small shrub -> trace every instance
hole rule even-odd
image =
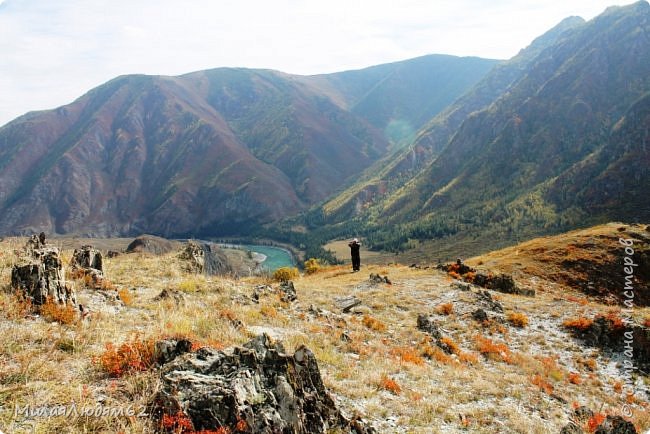
[[[61,305],[49,299],[46,303],[41,306],[40,311],[41,315],[47,320],[67,325],[71,324],[77,321],[78,318],[77,311],[73,306],[69,304]]]
[[[281,267],[276,270],[273,274],[273,280],[280,282],[286,282],[293,279],[297,278],[299,275],[298,269],[294,267]]]
[[[478,364],[478,355],[474,353],[466,352],[459,352],[458,355],[459,360],[464,363],[471,364],[469,365],[474,365]]]
[[[587,430],[591,433],[595,432],[598,427],[605,421],[606,417],[606,415],[602,413],[596,413],[587,421],[586,426]]]
[[[611,326],[612,329],[617,330],[621,330],[621,329],[625,328],[625,324],[623,320],[621,318],[618,312],[612,311],[611,311],[604,316],[606,320],[610,322]]]
[[[321,270],[321,266],[317,258],[310,258],[304,262],[304,267],[305,273],[309,275],[317,272]]]
[[[448,274],[451,278],[459,280],[461,279],[461,276],[455,271],[449,271]]]
[[[276,309],[274,307],[270,306],[262,306],[260,309],[260,313],[265,316],[269,318],[276,318],[278,317],[278,313]]]
[[[650,328],[650,316],[646,317],[645,317],[643,322],[643,326],[647,328]]]
[[[582,379],[580,375],[579,374],[575,372],[570,372],[567,379],[569,382],[569,383],[578,385],[582,383]]]
[[[383,332],[387,330],[387,326],[382,322],[380,320],[376,319],[369,315],[364,315],[362,322],[366,327],[372,330]]]
[[[183,433],[194,432],[194,427],[191,419],[180,410],[174,415],[163,414],[160,423],[161,427],[164,432]]]
[[[460,349],[456,343],[451,338],[447,337],[442,337],[439,342],[439,346],[446,352],[450,354],[458,354],[460,353]]]
[[[116,348],[112,343],[106,344],[105,352],[99,357],[98,362],[101,368],[112,377],[120,377],[130,372],[145,371],[152,367],[155,363],[154,356],[154,346],[153,341],[149,340],[144,341],[133,338],[130,342],[126,342]]]
[[[401,387],[397,382],[390,378],[385,374],[383,374],[380,380],[378,385],[380,389],[386,390],[396,395],[400,395],[401,391]]]
[[[537,386],[543,391],[547,394],[550,395],[553,393],[554,389],[552,385],[542,378],[542,376],[538,374],[535,374],[531,379],[531,383]]]
[[[422,344],[421,352],[422,356],[426,357],[432,360],[445,364],[451,364],[455,361],[450,356],[437,346],[432,346],[427,341]]]
[[[518,313],[512,312],[507,314],[507,321],[513,325],[520,328],[524,328],[528,325],[529,321],[528,317],[524,314],[522,313]]]
[[[130,306],[133,304],[134,298],[130,291],[125,288],[123,288],[117,291],[120,299],[126,306]]]
[[[616,381],[613,385],[613,390],[618,394],[622,393],[623,387],[623,383],[620,381]]]
[[[577,317],[579,318],[570,319],[563,321],[563,327],[575,330],[584,331],[590,328],[593,324],[593,320],[583,317]]]
[[[441,304],[436,307],[436,311],[440,314],[445,315],[449,315],[453,313],[453,304],[450,302],[442,304]]]
[[[398,347],[390,350],[390,354],[396,357],[403,362],[411,363],[417,365],[424,365],[424,360],[414,349],[406,347]]]
[[[490,339],[479,335],[476,340],[476,346],[478,351],[483,355],[489,359],[505,361],[506,362],[510,361],[510,352],[508,347],[504,344],[499,344],[494,342]]]

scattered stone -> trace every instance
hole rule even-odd
[[[286,303],[291,302],[297,300],[297,294],[294,286],[293,281],[288,281],[286,282],[282,282],[279,287],[281,294],[281,300]]]
[[[489,318],[487,314],[484,310],[479,308],[480,309],[475,310],[472,314],[473,319],[479,322],[483,323],[489,320]]]
[[[430,315],[418,314],[417,321],[417,328],[429,334],[434,338],[437,339],[441,338],[441,333],[435,321],[434,317]]]
[[[43,305],[49,300],[56,303],[63,304],[69,303],[76,305],[76,292],[66,285],[64,272],[59,250],[55,247],[45,246],[45,237],[42,232],[40,238],[33,235],[27,243],[24,250],[25,255],[21,258],[20,262],[12,267],[11,278],[11,287],[23,291],[24,295],[36,305]]]
[[[391,285],[393,283],[389,280],[388,276],[381,276],[378,274],[371,273],[369,277],[369,281],[373,284],[377,284],[384,283]]]
[[[152,300],[156,301],[169,300],[174,300],[177,305],[183,303],[185,299],[183,294],[181,291],[170,289],[163,289],[160,294],[159,294]]]
[[[563,427],[560,431],[560,434],[584,434],[584,430],[579,426],[573,422],[569,422],[568,424]]]
[[[107,253],[107,258],[114,258],[120,255],[120,252],[115,251],[111,250],[110,249]]]
[[[273,293],[273,290],[271,286],[267,285],[257,285],[253,290],[253,294],[252,292],[251,298],[254,303],[259,303],[259,300],[261,296],[269,295]]]
[[[343,313],[347,313],[354,307],[359,305],[363,302],[354,295],[349,295],[351,296],[341,297],[335,298],[335,302],[337,306],[341,309]]]
[[[458,289],[462,291],[469,291],[471,290],[471,286],[469,283],[465,283],[457,281],[456,281],[452,283],[452,287],[456,289]]]
[[[194,353],[178,355],[162,367],[162,387],[153,404],[153,414],[160,419],[165,415],[184,415],[192,426],[192,430],[216,430],[223,428],[247,427],[241,431],[264,434],[270,433],[320,434],[332,431],[362,434],[377,432],[360,418],[350,418],[339,409],[323,384],[314,354],[304,346],[299,347],[293,355],[288,355],[280,342],[275,342],[267,335],[262,334],[241,347],[236,347],[223,351],[203,348]],[[170,343],[164,347],[174,347]]]
[[[585,406],[580,406],[574,410],[574,415],[577,420],[581,422],[585,422],[589,420],[590,418],[594,416],[594,412],[589,408]]]

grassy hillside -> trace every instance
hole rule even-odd
[[[363,266],[361,273],[351,273],[347,266],[328,267],[294,280],[299,299],[291,304],[280,301],[277,283],[260,277],[235,279],[187,274],[176,253],[159,256],[144,254],[123,255],[105,260],[106,280],[102,290],[86,288],[83,280],[70,279],[78,292],[79,301],[91,310],[82,321],[72,316],[69,324],[56,323],[52,314],[37,316],[8,289],[10,268],[24,239],[5,239],[0,245],[0,325],[4,338],[0,344],[0,427],[4,431],[33,424],[37,433],[100,432],[153,433],[155,422],[149,417],[43,417],[25,421],[14,413],[15,407],[75,404],[78,408],[95,406],[144,408],[161,384],[157,369],[134,363],[132,368],[118,369],[120,357],[129,348],[133,363],[143,359],[148,343],[164,336],[188,337],[196,348],[203,346],[222,348],[243,343],[262,331],[284,342],[289,351],[304,343],[315,353],[325,384],[341,407],[351,413],[360,412],[381,432],[410,433],[498,432],[555,433],[568,422],[576,405],[585,405],[600,413],[618,414],[626,399],[620,390],[624,380],[615,354],[583,345],[562,325],[565,320],[615,312],[619,309],[596,302],[570,286],[539,278],[535,268],[518,267],[516,277],[518,286],[537,290],[535,298],[492,292],[490,304],[475,286],[467,290],[449,275],[436,269],[390,265]],[[650,429],[647,388],[650,382],[646,375],[635,376],[637,392],[630,404],[632,420],[640,430]],[[444,335],[447,353],[416,326],[418,314],[431,315]],[[472,260],[494,270],[515,265],[512,252],[501,252]],[[342,313],[335,298],[355,294],[363,303],[348,313]],[[536,260],[531,244],[520,247],[518,259],[525,265]],[[635,308],[633,316],[637,324],[650,321],[650,310]],[[375,283],[368,280],[369,272],[388,276],[393,284]],[[478,307],[488,311],[489,321],[478,322],[471,316]],[[258,285],[269,285],[254,304],[251,297]],[[156,300],[163,289],[174,291],[171,298]],[[503,313],[489,309],[496,300],[503,306]],[[67,262],[72,252],[66,250],[63,258]],[[122,302],[110,296],[119,291]],[[552,242],[556,248],[561,242],[560,237]]]

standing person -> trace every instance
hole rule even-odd
[[[353,272],[360,271],[360,248],[361,244],[357,238],[355,238],[347,245],[350,247],[351,253]]]

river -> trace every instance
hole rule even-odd
[[[263,267],[272,272],[281,267],[292,267],[296,265],[293,257],[289,251],[285,249],[271,246],[253,245],[242,245],[241,247],[247,250],[263,255],[265,258],[261,265]]]

